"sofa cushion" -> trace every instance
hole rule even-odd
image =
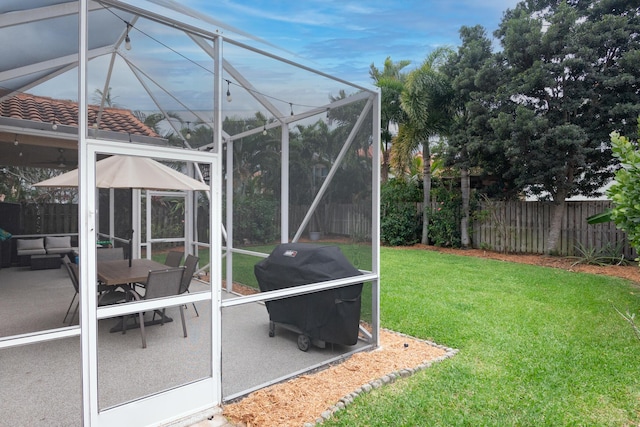
[[[77,248],[71,247],[51,248],[46,247],[46,253],[49,254],[67,254],[75,250],[77,250]]]
[[[37,238],[35,239],[17,239],[16,246],[17,251],[17,255],[21,256],[24,255],[31,255],[46,254],[46,251],[44,247],[44,238]]]
[[[71,240],[70,236],[55,237],[45,236],[45,242],[46,252],[49,254],[58,254],[70,252],[72,249],[71,244]]]

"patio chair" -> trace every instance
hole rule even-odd
[[[79,295],[79,275],[78,266],[70,261],[66,254],[62,259],[62,263],[65,267],[75,290],[75,293],[71,301],[62,323],[65,323],[71,308],[75,300]],[[98,305],[101,306],[109,305],[126,301],[126,296],[125,292],[118,290],[117,287],[108,287],[109,288],[106,292],[100,293],[99,291],[98,301]],[[78,313],[79,305],[79,297],[77,303],[71,318],[69,320],[69,325],[73,324],[73,321]]]
[[[124,248],[120,247],[116,248],[101,248],[97,250],[96,255],[97,262],[104,261],[124,260]],[[107,292],[114,290],[109,286],[105,285],[99,282],[98,285],[98,292],[101,294]]]
[[[71,262],[66,254],[62,259],[62,263],[66,269],[70,279],[75,291],[64,318],[62,323],[65,323],[72,306],[76,298],[79,294],[79,283],[77,277],[75,273],[70,266]],[[69,324],[71,324],[78,310],[78,304],[75,309],[70,320]]]
[[[169,267],[176,268],[180,267],[181,262],[185,252],[175,251],[169,251],[163,264]],[[135,283],[134,286],[137,287],[144,288],[146,284],[142,283]]]
[[[97,249],[96,256],[97,261],[101,261],[124,260],[124,250],[121,246],[117,248],[103,248]]]
[[[167,255],[164,264],[170,267],[174,267],[175,268],[180,267],[184,253],[179,251],[170,251]]]
[[[179,295],[185,268],[181,267],[179,268],[171,268],[164,270],[159,270],[149,271],[146,283],[144,297],[134,290],[129,290],[134,300],[144,300]],[[146,340],[144,316],[144,312],[139,312],[138,316],[143,348],[146,348]],[[181,304],[180,310],[183,332],[185,339],[187,336],[184,313]],[[165,313],[165,308],[161,311],[154,309],[153,320],[156,314],[160,314],[161,318],[161,324],[164,325]],[[123,331],[123,334],[126,330],[126,325]]]
[[[197,267],[199,261],[199,257],[189,254],[186,259],[184,265],[185,269],[181,285],[179,295],[189,291],[190,284]],[[199,317],[199,314],[195,305],[195,303],[192,303],[194,309],[197,316]]]

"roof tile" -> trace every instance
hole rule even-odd
[[[78,107],[76,102],[24,94],[18,94],[0,102],[0,116],[49,123],[56,123],[62,125],[77,126]],[[156,132],[141,121],[129,110],[118,108],[105,107],[100,120],[99,129],[153,137],[160,137]],[[91,124],[95,122],[100,106],[90,105],[88,117]]]

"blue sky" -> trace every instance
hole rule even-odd
[[[418,65],[435,48],[441,46],[456,47],[460,42],[458,32],[461,26],[483,25],[490,36],[497,29],[504,11],[515,6],[518,0],[493,0],[481,2],[476,0],[407,0],[403,1],[307,0],[298,1],[236,0],[183,0],[185,4],[220,21],[261,38],[297,56],[282,55],[359,84],[371,84],[368,73],[371,62],[381,68],[387,55],[394,61],[407,59],[412,61],[410,68]]]
[[[371,88],[373,84],[368,74],[371,63],[382,69],[386,56],[394,61],[409,60],[413,63],[405,71],[418,67],[433,49],[442,46],[457,47],[460,42],[458,33],[461,26],[483,25],[490,36],[497,28],[506,9],[514,7],[519,0],[407,0],[403,1],[309,0],[295,1],[271,0],[122,0],[134,4],[141,4],[171,14],[163,5],[179,10],[184,6],[196,11],[196,26],[206,22],[206,30],[220,31],[223,35],[363,87]],[[147,20],[139,20],[131,32],[133,50],[121,50],[121,54],[185,103],[179,105],[152,84],[152,89],[166,110],[212,110],[212,87],[211,72],[202,70],[212,66],[211,58],[184,35],[178,35]],[[225,43],[223,47],[224,56],[257,91],[271,98],[283,116],[291,110],[297,113],[308,108],[326,105],[328,95],[336,96],[345,86],[342,82],[312,77],[289,66]],[[123,61],[119,57],[109,84],[120,106],[145,111],[155,110],[155,104]],[[222,78],[231,80],[234,102],[224,104],[224,115],[244,115],[258,111],[271,117],[247,92],[239,89],[243,84],[226,72]],[[37,88],[42,94],[61,99],[77,99],[74,71]],[[109,56],[91,62],[88,84],[90,94],[103,89],[107,76]],[[154,39],[146,36],[145,31],[149,31],[172,48],[160,44]],[[174,16],[188,23],[192,18],[188,14]],[[255,38],[267,41],[269,45],[256,42]],[[347,95],[354,91],[354,87],[347,87]],[[185,57],[179,57],[173,52],[179,52]]]

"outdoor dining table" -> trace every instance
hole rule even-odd
[[[119,260],[97,261],[97,273],[98,279],[102,284],[115,287],[120,286],[127,286],[132,290],[135,283],[146,283],[149,271],[156,270],[163,270],[168,268],[166,265],[149,259],[138,259],[124,260]],[[110,332],[124,332],[128,329],[133,329],[139,327],[137,324],[125,326],[122,318],[115,326],[111,328]],[[156,324],[172,322],[172,318],[162,314],[163,317],[157,320],[145,322],[145,326]],[[131,260],[131,266],[128,265]]]
[[[131,260],[131,266],[129,266],[129,260],[119,260],[97,261],[97,272],[98,280],[104,284],[111,286],[126,285],[132,283],[144,283],[146,282],[149,271],[166,269],[167,265],[148,259],[135,259]]]

